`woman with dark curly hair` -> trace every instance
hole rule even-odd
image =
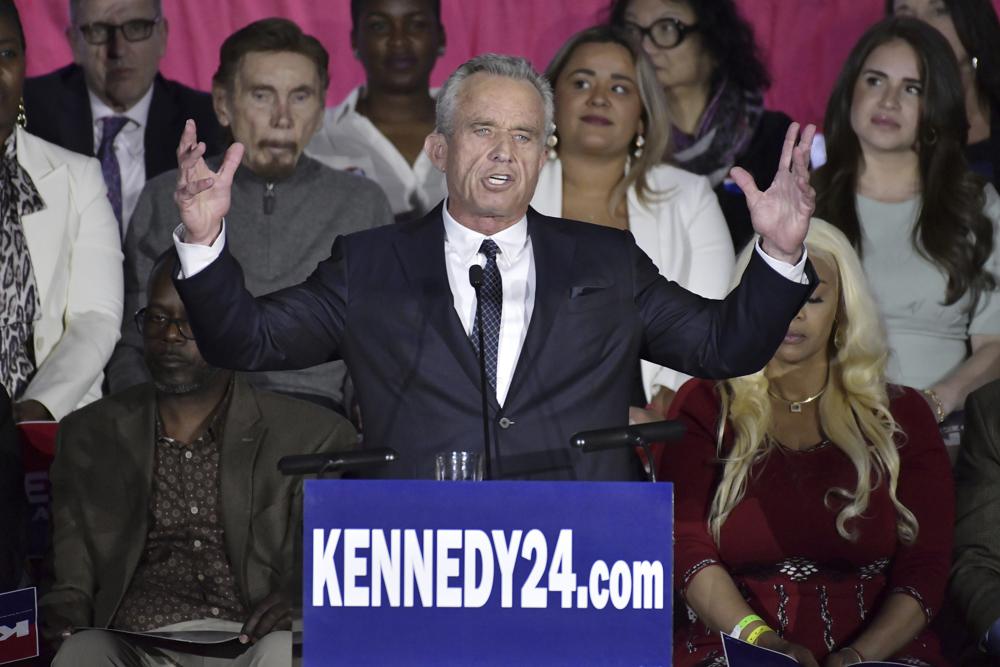
[[[751,27],[740,15],[733,0],[614,0],[610,12],[609,22],[622,28],[641,44],[653,63],[657,77],[666,94],[671,134],[672,153],[667,160],[686,170],[708,177],[717,195],[737,251],[750,240],[753,232],[745,199],[728,175],[732,166],[741,166],[753,175],[757,183],[769,183],[773,179],[785,133],[792,120],[783,113],[763,109],[763,93],[770,85],[769,76],[759,56]]]
[[[986,177],[996,186],[1000,185],[1000,22],[991,0],[887,0],[887,13],[915,17],[933,26],[946,37],[959,62],[969,129],[966,155],[972,169]]]
[[[831,94],[825,120],[828,161],[812,178],[818,195],[816,214],[841,228],[860,253],[887,326],[891,351],[890,381],[922,389],[939,421],[963,405],[967,393],[1000,376],[1000,298],[995,294],[1000,263],[994,239],[1000,219],[1000,200],[994,188],[968,169],[964,153],[968,137],[961,79],[951,47],[938,31],[911,17],[894,17],[870,27],[851,52]]]

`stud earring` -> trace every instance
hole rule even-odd
[[[438,57],[442,57],[445,53],[445,45],[444,47],[443,45],[438,48],[437,53]]]
[[[553,132],[548,138],[546,142],[547,148],[547,156],[549,160],[554,160],[558,159],[556,147],[558,143],[558,136]]]
[[[21,128],[25,128],[27,123],[26,113],[23,98],[19,102],[17,115],[16,122]]]
[[[979,61],[978,57],[974,56],[971,59],[971,61],[972,67],[974,71],[978,69],[978,63]]]

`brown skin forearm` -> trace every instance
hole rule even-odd
[[[883,660],[895,654],[913,639],[927,623],[926,615],[920,605],[912,596],[902,593],[894,593],[887,598],[866,628],[851,644],[868,660]]]
[[[742,596],[728,573],[722,566],[713,565],[700,570],[690,581],[685,594],[688,605],[695,611],[701,621],[714,631],[720,631],[728,633],[746,616],[754,613]],[[817,667],[817,661],[806,648],[783,639],[774,632],[765,632],[758,637],[757,645],[790,655],[805,667]],[[756,621],[746,626],[741,633],[741,638],[745,640],[762,622]]]

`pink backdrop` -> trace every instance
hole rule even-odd
[[[752,23],[774,81],[767,100],[769,107],[786,111],[796,120],[821,122],[826,99],[844,57],[863,30],[881,16],[882,0],[736,0]],[[162,0],[170,28],[169,47],[162,70],[167,77],[207,90],[217,62],[218,49],[225,35],[253,20],[274,15],[292,18],[322,41],[331,54],[331,84],[328,103],[337,103],[346,92],[363,81],[363,72],[351,54],[349,40],[349,0]],[[432,75],[432,83],[438,85],[453,68],[474,54],[493,51],[527,56],[541,70],[567,36],[602,19],[608,0],[442,0],[443,19],[448,35],[447,51]],[[46,73],[70,61],[70,54],[63,32],[68,22],[67,0],[18,0],[29,45],[28,58],[29,74]]]

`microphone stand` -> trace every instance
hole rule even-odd
[[[485,350],[481,303],[481,290],[483,282],[483,268],[477,264],[473,264],[469,270],[469,277],[470,283],[475,290],[477,302],[476,309],[476,317],[478,333],[478,355],[480,378],[482,419],[483,425],[484,451],[484,480],[492,480],[492,458],[490,442],[490,432],[488,414],[487,383],[485,370]]]
[[[645,455],[648,465],[647,477],[652,483],[657,481],[656,472],[649,444],[656,442],[677,440],[683,436],[686,430],[682,422],[671,420],[631,425],[626,427],[602,429],[580,432],[573,435],[570,440],[571,445],[586,453],[612,449],[633,448],[641,448]]]

